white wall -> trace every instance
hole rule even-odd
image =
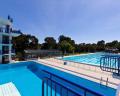
[[[0,63],[2,63],[2,55],[0,55]]]
[[[0,63],[2,63],[2,54],[0,52]],[[2,44],[0,44],[0,50],[2,53]]]

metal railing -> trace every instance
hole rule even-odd
[[[6,28],[0,28],[0,33],[6,33]]]
[[[103,55],[105,56],[101,57],[100,62],[100,68],[104,71],[116,73],[118,75],[120,75],[120,56],[116,55]]]
[[[89,71],[87,70],[94,72],[101,73],[107,75],[111,75],[109,74],[108,74],[103,71],[101,71],[99,66],[87,64],[81,63],[70,61],[63,60],[55,58],[54,57],[54,62],[64,64],[64,62],[67,62],[67,64],[65,65],[73,67],[80,69],[79,68]]]
[[[103,96],[101,94],[94,92],[88,89],[78,85],[74,83],[63,78],[57,76],[46,71],[43,71],[49,74],[50,76],[50,78],[43,78],[42,85],[42,96],[58,96],[55,94],[59,94],[59,96]],[[65,82],[69,85],[67,86],[61,82],[57,82],[60,80],[51,79],[54,77],[63,81],[64,82]],[[73,88],[76,88],[78,90],[79,89],[83,91],[80,92],[79,90],[79,93],[76,91],[70,88],[72,88],[71,86],[75,86]],[[59,92],[58,90],[59,87]]]

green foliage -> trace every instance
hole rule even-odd
[[[67,41],[68,42],[72,45],[75,45],[75,41],[73,39],[72,41],[70,37],[63,36],[65,35],[60,35],[58,39],[59,43],[59,44],[63,41]]]
[[[111,48],[117,48],[118,47],[120,42],[119,42],[116,40],[114,40],[114,41],[106,43],[106,47]]]
[[[61,50],[66,54],[66,52],[68,52],[70,48],[71,44],[68,42],[64,40],[65,41],[62,41],[59,45]]]
[[[67,37],[62,35],[58,37],[60,38],[57,40],[59,40],[58,45],[59,45],[59,49],[64,53],[66,54],[68,52],[73,52],[75,49],[75,43],[73,39],[72,41],[70,37]]]
[[[97,51],[104,51],[105,49],[105,41],[103,40],[99,41],[97,43]]]
[[[56,41],[53,37],[47,37],[44,39],[45,43],[43,43],[41,49],[56,49],[57,46]]]
[[[102,40],[100,41],[99,41],[95,44],[96,43],[90,44],[91,43],[87,44],[83,43],[79,44],[76,44],[75,47],[75,52],[92,52],[105,51],[106,48],[112,48],[110,49],[115,48],[119,49],[120,52],[120,42],[119,42],[116,40],[115,40],[111,42],[106,43],[104,42],[106,41]]]
[[[19,37],[15,37],[12,39],[13,45],[13,47],[15,50],[18,58],[22,58],[23,57],[24,59],[24,53],[25,55],[24,50],[29,49],[37,49],[38,47],[38,39],[34,36],[22,34],[23,35],[17,36]]]
[[[23,35],[21,35],[17,37],[13,38],[13,47],[15,48],[16,52],[18,58],[23,59],[25,55],[24,50],[29,49],[41,49],[54,50],[52,49],[60,50],[64,53],[67,54],[65,53],[70,53],[70,54],[75,52],[76,53],[90,52],[94,52],[103,51],[107,48],[115,48],[119,49],[120,52],[120,42],[119,42],[116,40],[115,40],[111,42],[105,43],[105,41],[103,40],[99,41],[96,43],[86,43],[88,44],[84,43],[76,44],[74,43],[76,42],[69,37],[63,35],[59,36],[58,43],[56,41],[53,37],[46,37],[44,40],[45,42],[41,44],[38,44],[38,39],[34,36],[22,34]]]

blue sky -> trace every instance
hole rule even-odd
[[[59,35],[63,34],[64,35],[69,36],[73,39],[78,43],[84,42],[89,43],[97,42],[98,40],[102,40],[102,39],[106,41],[119,40],[120,38],[120,0],[0,0],[0,16],[6,18],[9,13],[14,20],[14,27],[21,30],[23,32],[27,34],[31,34],[36,36],[41,44],[46,36],[52,36],[57,39]]]

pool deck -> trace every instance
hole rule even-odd
[[[85,64],[76,63],[67,61],[67,63],[68,64],[64,65],[64,61],[63,60],[59,60],[55,58],[50,58],[46,59],[38,59],[38,61],[35,61],[41,64],[46,65],[52,67],[56,69],[58,69],[62,71],[70,73],[74,75],[79,76],[86,79],[96,82],[100,84],[102,84],[116,89],[117,87],[120,83],[120,78],[113,76],[112,73],[107,72],[103,71],[98,67],[97,66],[93,66]],[[107,79],[108,77],[108,81],[107,83]]]

